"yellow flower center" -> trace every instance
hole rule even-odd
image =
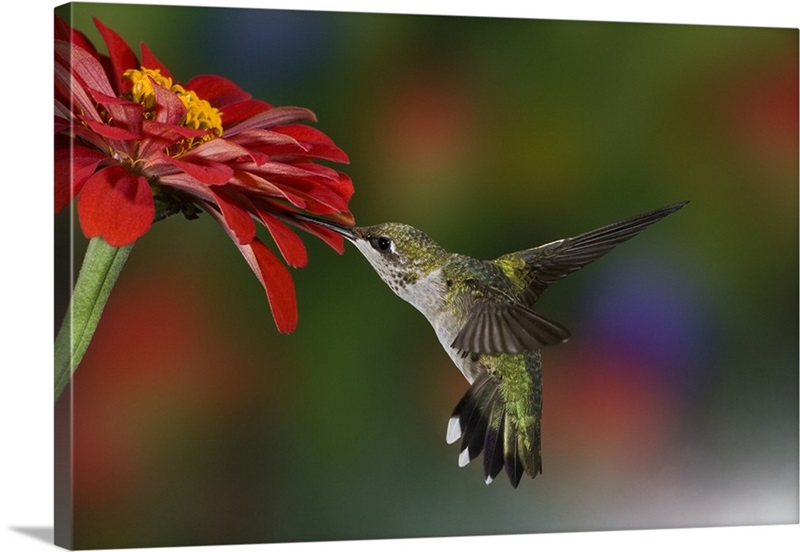
[[[145,109],[145,118],[153,118],[156,105],[155,94],[153,87],[153,82],[175,93],[187,110],[179,125],[186,127],[208,131],[204,136],[185,140],[173,154],[183,152],[211,139],[221,136],[223,131],[222,125],[221,112],[207,101],[200,98],[193,91],[187,90],[181,85],[173,83],[171,78],[161,75],[160,70],[142,67],[138,69],[129,69],[122,75],[133,84],[129,93],[131,100],[141,104]]]
[[[181,100],[187,110],[184,116],[181,125],[200,130],[209,130],[216,136],[222,135],[222,125],[221,112],[215,108],[206,100],[200,99],[194,92],[186,90],[181,85],[175,84],[170,88]]]
[[[143,105],[148,113],[153,111],[156,105],[155,94],[153,87],[153,81],[160,86],[170,89],[172,85],[172,79],[161,75],[159,69],[152,70],[143,67],[140,69],[129,69],[123,74],[123,78],[127,79],[132,83],[132,87],[129,93],[132,100]]]

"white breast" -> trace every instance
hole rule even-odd
[[[397,293],[404,299],[416,307],[425,316],[434,329],[437,337],[443,348],[465,378],[471,384],[477,375],[480,368],[476,361],[461,356],[460,352],[450,346],[461,328],[451,313],[443,311],[444,284],[440,270],[434,270],[427,276],[419,279],[413,287],[406,288],[407,294]]]

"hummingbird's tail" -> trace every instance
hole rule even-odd
[[[532,478],[542,472],[540,408],[537,413],[527,412],[525,424],[514,411],[508,409],[500,390],[499,381],[487,372],[478,376],[454,410],[448,424],[447,443],[453,443],[461,436],[461,451],[459,455],[459,465],[463,467],[483,452],[485,481],[488,486],[504,468],[512,485],[516,489],[524,471]]]

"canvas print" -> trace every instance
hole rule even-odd
[[[798,29],[785,29],[86,3],[71,3],[54,10],[55,143],[55,540],[60,547],[81,549],[290,542],[798,523]]]

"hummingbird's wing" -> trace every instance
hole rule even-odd
[[[547,287],[592,262],[610,251],[619,244],[632,238],[654,223],[683,207],[689,201],[684,201],[593,230],[576,236],[559,240],[533,248],[505,255],[495,260],[495,264],[499,266],[512,278],[520,279],[527,284],[520,297],[522,303],[530,308]],[[524,265],[518,261],[524,261]]]
[[[597,259],[621,243],[635,236],[649,226],[688,203],[682,202],[619,222],[573,237],[562,239],[534,248],[501,256],[489,264],[498,273],[502,272],[516,292],[502,291],[510,286],[491,286],[476,280],[470,281],[470,286],[481,291],[482,297],[471,306],[469,316],[450,346],[463,353],[515,354],[562,343],[571,335],[566,328],[532,311],[531,308],[548,286]]]
[[[481,353],[492,354],[505,353],[516,354],[562,343],[569,338],[570,332],[564,327],[534,312],[518,302],[511,302],[504,295],[495,295],[476,302],[472,307],[469,317],[450,346],[463,353]]]

